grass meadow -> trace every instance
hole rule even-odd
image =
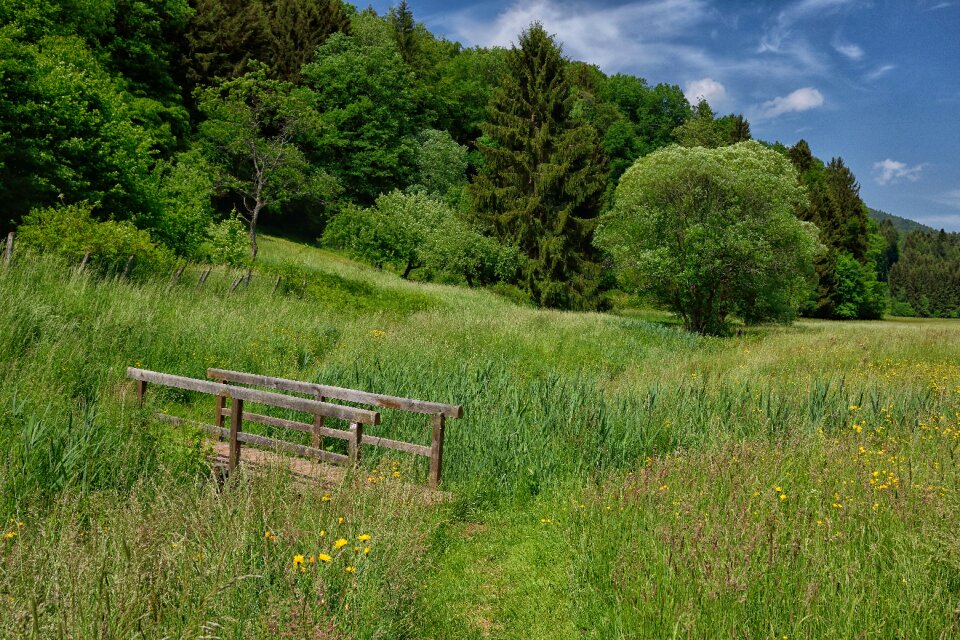
[[[960,629],[960,322],[908,320],[839,323],[818,321],[754,328],[727,339],[692,337],[653,310],[604,315],[535,310],[485,291],[403,281],[330,253],[268,237],[260,248],[264,272],[296,274],[275,294],[273,275],[260,275],[230,294],[231,274],[220,271],[198,288],[199,269],[190,267],[177,285],[161,279],[129,282],[82,273],[53,259],[22,253],[0,280],[0,638],[958,638]],[[142,409],[123,373],[128,365],[201,378],[212,366],[465,405],[465,419],[448,421],[442,502],[425,498],[426,461],[367,448],[363,468],[332,488],[305,484],[279,468],[260,474],[242,473],[219,491],[205,457],[209,446],[201,436],[151,419],[158,410],[210,422],[213,398],[153,386]],[[386,411],[375,435],[428,443],[427,420]]]

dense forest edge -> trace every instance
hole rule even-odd
[[[794,315],[839,319],[878,319],[885,314],[960,317],[960,234],[931,230],[865,207],[856,178],[841,158],[818,159],[805,141],[759,144],[789,160],[804,192],[792,206],[795,217],[816,227],[818,245],[809,274],[796,263],[805,286],[774,277],[763,291],[742,292],[742,280],[709,285],[734,292],[712,321],[690,321],[689,300],[649,285],[655,264],[629,287],[623,275],[636,265],[616,264],[616,243],[601,246],[595,232],[615,221],[620,178],[641,160],[674,146],[710,150],[751,141],[750,123],[740,114],[717,115],[704,99],[691,105],[679,87],[624,74],[608,76],[595,66],[565,58],[560,44],[536,22],[509,48],[468,48],[436,36],[419,23],[405,1],[383,15],[336,0],[262,0],[240,3],[223,0],[113,0],[96,3],[0,2],[0,141],[1,194],[7,204],[0,222],[26,244],[108,272],[120,270],[135,253],[138,273],[170,272],[181,259],[248,267],[256,262],[260,227],[326,246],[412,279],[490,287],[515,300],[551,308],[587,310],[653,303],[679,312],[689,327],[702,332],[729,333],[731,321],[790,320]],[[675,287],[703,286],[677,277]]]

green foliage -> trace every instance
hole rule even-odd
[[[392,40],[384,40],[376,31],[377,25],[365,24],[377,18],[362,16],[357,19],[354,36],[336,34],[316,50],[316,58],[302,69],[304,83],[313,90],[314,105],[323,126],[315,140],[316,150],[312,157],[317,164],[339,180],[350,197],[362,203],[372,203],[379,194],[405,186],[408,182],[415,149],[414,137],[423,127],[426,119],[420,108],[421,97],[412,72],[404,62]],[[371,30],[375,36],[368,39]]]
[[[445,199],[465,185],[468,160],[467,156],[468,152],[467,148],[456,143],[448,132],[431,129],[419,133],[415,155],[416,170],[414,174],[412,189],[422,189],[437,199]]]
[[[213,200],[216,177],[214,170],[197,149],[178,154],[174,159],[159,162],[153,172],[156,183],[157,197],[160,207],[153,215],[140,215],[135,218],[136,225],[150,230],[152,237],[174,250],[177,254],[192,258],[199,257],[202,245],[207,236],[207,230],[214,218]]]
[[[126,221],[114,221],[98,222],[92,215],[94,206],[85,202],[72,205],[62,205],[30,211],[18,229],[18,240],[30,248],[64,257],[72,264],[79,264],[85,255],[89,252],[89,265],[106,273],[117,274],[124,269],[130,257],[135,256],[131,273],[140,275],[157,274],[166,274],[172,267],[174,260],[169,250],[154,243],[148,233],[138,229]]]
[[[600,273],[590,242],[604,187],[606,168],[595,129],[571,116],[575,98],[566,72],[566,63],[559,47],[538,22],[520,35],[519,44],[506,55],[508,73],[489,106],[489,120],[483,130],[492,143],[479,145],[485,162],[470,189],[477,217],[494,230],[501,242],[517,247],[523,258],[519,282],[534,302],[544,306],[575,309],[597,308]]]
[[[837,255],[837,260],[834,270],[835,284],[834,315],[840,319],[881,319],[886,306],[885,287],[877,280],[872,265],[863,265],[848,253],[842,252]]]
[[[900,259],[891,268],[889,274],[889,284],[891,295],[896,301],[908,305],[918,315],[925,317],[960,317],[960,234],[955,233],[914,231],[907,234]]]
[[[310,106],[309,91],[294,88],[290,83],[269,79],[266,67],[254,64],[246,74],[200,91],[197,96],[199,109],[207,118],[200,126],[203,147],[209,162],[217,171],[218,186],[235,196],[240,201],[249,229],[251,256],[255,260],[257,252],[256,232],[260,214],[266,209],[276,209],[295,199],[311,199],[320,204],[339,190],[336,182],[309,162],[302,149],[303,141],[315,137],[321,126]]]
[[[156,204],[151,198],[150,177],[154,141],[146,130],[134,123],[130,97],[115,78],[111,77],[80,38],[73,36],[50,36],[41,38],[37,44],[29,42],[16,26],[0,26],[0,139],[0,164],[5,172],[0,186],[0,196],[5,204],[5,218],[16,220],[33,207],[51,205],[61,200],[72,202],[84,200],[97,203],[102,216],[128,219],[153,210]]]
[[[605,216],[596,243],[610,253],[623,284],[630,290],[649,293],[682,317],[687,330],[710,334],[727,333],[729,318],[733,314],[750,323],[766,320],[790,321],[808,289],[813,259],[818,249],[815,227],[796,219],[792,211],[804,203],[804,194],[787,159],[753,141],[716,149],[670,147],[641,158],[620,180],[615,208]]]
[[[239,215],[235,214],[216,223],[210,225],[207,231],[209,239],[207,245],[207,256],[214,263],[240,267],[249,265],[248,253],[249,249],[246,225]]]
[[[706,100],[701,99],[694,109],[691,117],[683,124],[674,129],[673,134],[679,144],[686,147],[701,147],[716,148],[730,143],[731,134],[724,130],[723,124],[716,120],[713,112]]]

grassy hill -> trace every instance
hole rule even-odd
[[[868,213],[871,218],[879,223],[885,220],[890,220],[897,231],[902,235],[904,235],[912,231],[935,231],[933,228],[910,219],[905,218],[874,209],[868,207]]]
[[[791,327],[760,327],[728,340],[691,336],[666,322],[613,315],[545,311],[519,306],[491,292],[407,281],[310,247],[268,237],[262,243],[262,262],[291,274],[291,292],[272,294],[273,279],[261,276],[230,294],[231,274],[217,272],[199,289],[194,268],[176,285],[161,279],[138,283],[97,278],[41,256],[19,255],[14,267],[0,273],[0,512],[7,524],[0,545],[0,628],[12,637],[431,638],[791,637],[951,637],[960,593],[960,474],[955,459],[960,435],[960,325],[951,321],[803,322]],[[307,487],[279,469],[262,476],[241,474],[219,492],[205,460],[203,438],[152,419],[157,410],[210,421],[212,399],[158,388],[139,409],[123,373],[130,365],[201,378],[210,365],[465,405],[465,419],[448,424],[444,480],[449,502],[424,501],[425,463],[369,448],[361,470],[336,487]],[[386,412],[374,435],[427,442],[426,423]]]

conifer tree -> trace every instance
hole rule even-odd
[[[393,31],[398,50],[405,63],[412,65],[416,57],[417,51],[416,26],[412,11],[406,0],[402,0],[397,7],[389,9],[389,21]]]
[[[315,49],[334,33],[340,32],[350,35],[350,19],[340,0],[274,0],[271,12],[272,56],[271,67],[275,77],[293,82],[299,79],[301,66],[313,59]]]
[[[596,307],[599,273],[590,243],[605,184],[606,166],[594,127],[570,117],[575,97],[565,71],[567,63],[559,46],[538,22],[519,35],[519,45],[507,54],[505,79],[491,101],[488,122],[482,127],[489,142],[479,145],[485,163],[470,189],[478,216],[493,229],[503,242],[517,247],[526,260],[519,283],[534,301],[544,306],[581,309]]]

